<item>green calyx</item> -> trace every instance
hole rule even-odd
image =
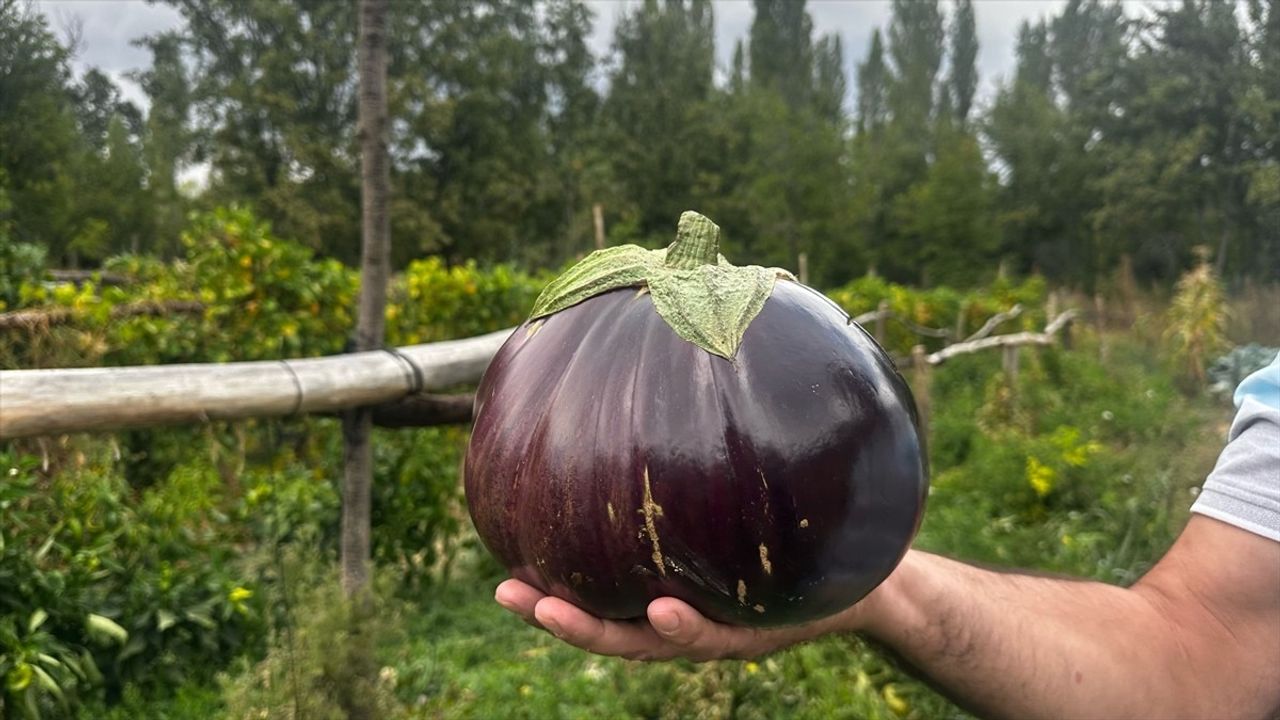
[[[551,315],[597,295],[623,287],[647,287],[656,311],[677,335],[711,353],[730,359],[734,357],[748,326],[764,306],[777,279],[796,280],[792,274],[782,269],[756,266],[734,266],[718,253],[719,227],[706,217],[687,210],[680,218],[676,240],[666,249],[648,250],[635,245],[626,245],[595,251],[550,283],[540,295],[529,318],[533,320]]]

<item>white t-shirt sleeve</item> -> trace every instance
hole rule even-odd
[[[1280,541],[1280,354],[1271,364],[1246,378],[1237,389],[1234,397],[1238,410],[1229,433],[1228,442],[1190,510],[1214,518],[1276,541]]]

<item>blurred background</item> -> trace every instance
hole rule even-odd
[[[876,336],[899,359],[957,344],[1017,305],[998,332],[1039,331],[1065,310],[1077,313],[1069,335],[1051,347],[962,355],[910,378],[928,408],[934,487],[918,546],[963,558],[1132,582],[1167,548],[1224,440],[1234,383],[1275,356],[1280,337],[1280,19],[1271,0],[968,2],[449,0],[391,3],[388,42],[393,271],[386,314],[388,343],[399,345],[473,336],[518,324],[554,273],[599,246],[669,244],[681,210],[698,209],[721,225],[731,261],[793,268],[855,316],[876,313]],[[966,715],[853,638],[832,638],[758,661],[650,666],[585,656],[519,624],[490,601],[501,572],[476,543],[456,473],[467,435],[464,425],[375,431],[373,543],[380,607],[372,645],[343,642],[352,627],[335,580],[342,437],[334,418],[306,417],[0,442],[0,718],[342,718],[357,695],[381,717],[958,718]],[[351,334],[359,280],[360,198],[355,3],[322,0],[0,1],[0,369],[279,359],[339,353]]]

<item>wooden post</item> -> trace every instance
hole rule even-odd
[[[876,340],[883,346],[885,343],[886,325],[889,312],[889,302],[886,300],[881,300],[878,306],[874,329],[874,335]]]
[[[922,444],[927,445],[930,423],[931,400],[930,396],[931,368],[925,348],[922,344],[917,344],[912,349],[911,355],[912,361],[913,393],[918,411],[918,428],[921,436]]]
[[[967,299],[961,302],[954,329],[954,333],[948,344],[961,342],[965,338],[966,324],[966,318],[970,303]]]
[[[798,255],[798,278],[800,283],[807,285],[809,284],[808,260],[807,252],[800,252]]]
[[[1098,336],[1099,352],[1100,361],[1105,364],[1109,361],[1109,345],[1106,330],[1106,312],[1104,300],[1100,293],[1095,293],[1094,298],[1096,328]]]
[[[355,340],[355,351],[368,351],[383,347],[386,289],[390,266],[389,204],[388,119],[386,95],[386,35],[387,0],[359,0],[359,134],[361,146],[362,192],[362,244],[361,283]],[[367,406],[346,411],[343,416],[344,462],[340,548],[342,587],[349,598],[367,591],[369,583],[372,450],[370,443],[372,412]]]
[[[603,213],[603,205],[600,203],[594,203],[592,209],[595,244],[596,249],[602,249],[605,245],[605,231]]]
[[[1003,351],[1002,368],[1011,389],[1016,390],[1019,368],[1019,348],[1015,345],[1005,345]]]

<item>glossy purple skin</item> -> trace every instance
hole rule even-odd
[[[464,472],[470,514],[484,543],[515,577],[606,619],[642,617],[651,598],[680,597],[714,620],[759,627],[806,622],[840,611],[863,597],[888,575],[908,548],[922,518],[928,472],[909,390],[879,345],[832,302],[810,288],[781,279],[760,314],[751,322],[734,361],[715,356],[678,337],[656,313],[649,296],[632,287],[609,292],[517,329],[491,362],[477,393],[475,420]]]

